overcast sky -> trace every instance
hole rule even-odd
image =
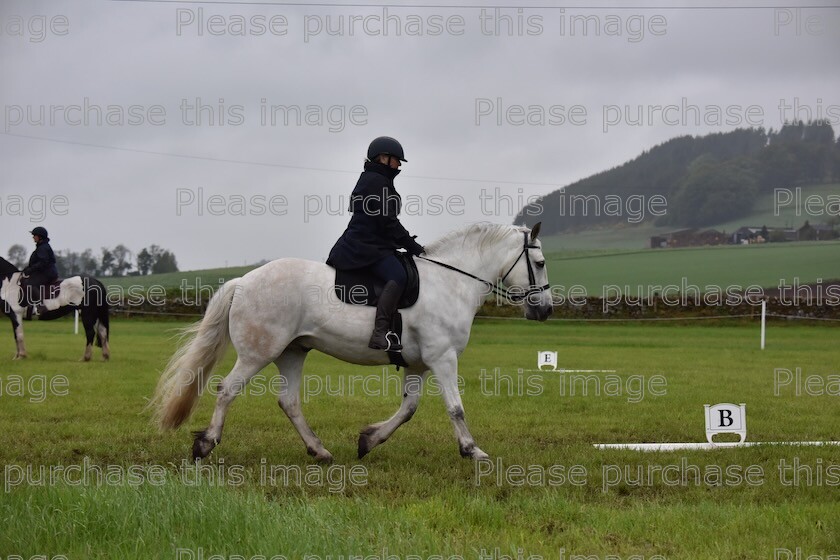
[[[153,243],[174,251],[182,270],[244,264],[291,255],[323,261],[349,219],[345,209],[371,138],[391,134],[403,143],[408,161],[396,182],[399,193],[414,202],[401,219],[422,244],[473,221],[511,222],[525,201],[626,161],[670,137],[728,131],[755,123],[778,129],[782,121],[779,105],[788,105],[787,118],[828,116],[840,132],[840,15],[837,2],[823,2],[828,7],[795,9],[790,3],[717,3],[644,2],[644,7],[615,2],[596,8],[556,4],[481,10],[476,4],[327,4],[104,1],[59,2],[2,0],[0,38],[0,253],[15,243],[33,246],[27,231],[40,224],[49,228],[55,250],[111,247],[121,242],[135,252]],[[272,106],[298,106],[305,120],[290,119]],[[673,105],[666,113],[650,107]]]

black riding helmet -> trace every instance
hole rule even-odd
[[[40,238],[45,239],[49,237],[47,231],[44,227],[38,226],[33,229],[30,233],[30,234],[39,236]]]
[[[370,143],[367,154],[367,159],[373,161],[379,154],[384,154],[396,157],[403,162],[408,162],[404,157],[404,150],[400,143],[394,138],[386,136],[382,136],[375,139]]]

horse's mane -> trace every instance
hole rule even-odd
[[[521,227],[504,224],[497,224],[486,222],[479,222],[448,233],[431,243],[425,246],[426,253],[430,256],[440,255],[457,246],[463,246],[469,241],[474,241],[478,250],[482,253],[486,247],[497,243],[513,231],[521,232],[527,230]]]
[[[20,271],[17,267],[2,257],[0,257],[0,278],[9,278],[13,274]]]

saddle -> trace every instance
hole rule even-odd
[[[23,302],[27,305],[40,303],[44,300],[58,297],[60,290],[60,284],[65,279],[59,278],[48,284],[44,284],[30,285],[30,278],[22,278],[20,284]],[[38,297],[43,291],[43,297]],[[32,290],[29,289],[32,285]],[[35,296],[32,298],[29,296]]]
[[[381,280],[363,269],[364,270],[336,270],[335,291],[336,295],[342,302],[354,305],[376,306],[384,285]],[[403,266],[406,273],[407,281],[405,289],[398,305],[399,309],[409,308],[416,303],[419,293],[419,276],[412,254],[401,252],[395,252],[395,255]]]

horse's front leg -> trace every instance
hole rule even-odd
[[[360,433],[358,445],[358,458],[362,458],[376,446],[384,442],[404,423],[411,419],[417,408],[422,391],[423,381],[426,371],[419,372],[406,369],[403,381],[403,399],[400,407],[396,413],[388,420],[367,426]]]
[[[23,322],[23,317],[22,313],[12,312],[8,314],[12,322],[13,333],[16,344],[16,354],[13,359],[19,359],[26,358],[27,356],[24,343]]]
[[[434,375],[440,385],[445,405],[453,425],[456,437],[458,439],[460,454],[464,457],[468,457],[478,460],[486,460],[490,457],[477,446],[466,424],[464,410],[457,383],[457,356],[454,349],[430,364]]]

